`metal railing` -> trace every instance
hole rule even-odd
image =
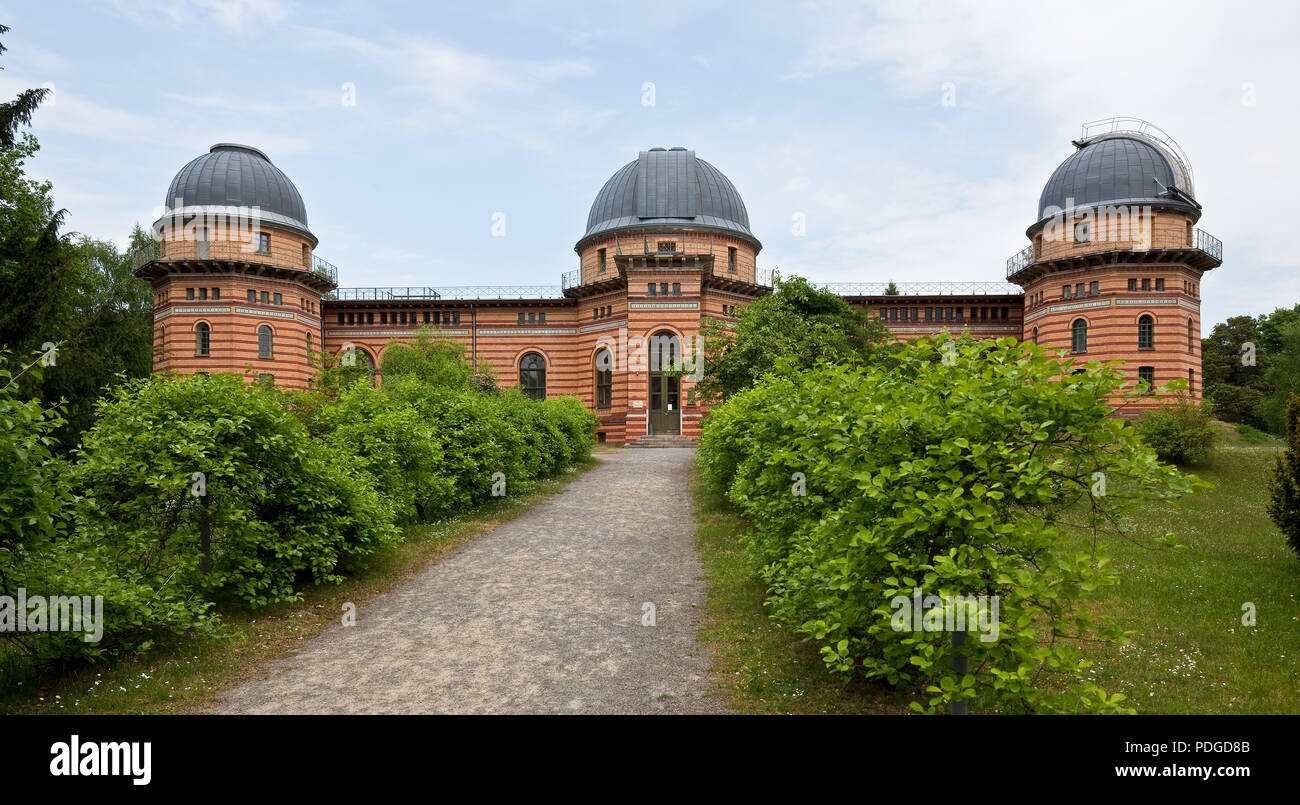
[[[331,263],[313,254],[312,257],[312,271],[329,279],[336,284],[338,280],[338,268]]]
[[[564,298],[562,286],[443,286],[439,287],[396,287],[338,288],[326,297],[338,301],[392,301],[415,300],[497,300],[560,299]]]
[[[160,243],[155,240],[151,240],[130,252],[131,267],[133,271],[150,262],[159,258],[160,250]]]
[[[582,284],[581,275],[581,269],[574,269],[574,270],[562,273],[561,276],[561,286],[562,290],[578,287]]]
[[[1222,262],[1223,246],[1222,241],[1201,229],[1193,229],[1193,242],[1191,248],[1205,253]],[[1034,263],[1033,247],[1029,246],[1006,260],[1007,270],[1006,274],[1008,278]],[[1132,243],[1126,242],[1116,245],[1132,249]],[[1096,241],[1093,245],[1104,243],[1103,241]]]
[[[873,282],[871,283],[815,283],[816,286],[830,291],[840,296],[1023,296],[1023,290],[1018,286],[1006,283],[992,282],[950,282],[904,283]],[[897,293],[887,293],[891,285]]]

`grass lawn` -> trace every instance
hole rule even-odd
[[[1124,693],[1139,713],[1298,713],[1300,702],[1300,562],[1265,514],[1266,475],[1281,447],[1276,440],[1224,426],[1219,448],[1206,464],[1189,469],[1216,487],[1129,516],[1124,525],[1137,541],[1112,540],[1106,548],[1122,576],[1121,584],[1104,590],[1097,601],[1096,613],[1136,632],[1130,645],[1091,651],[1096,681],[1108,691]],[[880,687],[849,683],[824,669],[814,647],[770,622],[763,607],[764,588],[737,539],[746,525],[698,481],[693,484],[697,507],[697,540],[709,580],[700,635],[714,648],[713,673],[735,709],[748,713],[855,713],[904,712],[908,696]],[[1152,535],[1173,531],[1186,549],[1152,548]],[[1242,626],[1242,605],[1255,604],[1256,626]]]
[[[257,676],[265,662],[294,654],[299,644],[341,620],[343,603],[352,602],[360,611],[366,602],[395,587],[473,537],[523,513],[530,505],[556,492],[598,462],[593,458],[566,476],[538,482],[523,493],[495,500],[470,512],[432,524],[408,527],[403,541],[377,552],[364,572],[336,586],[307,586],[302,601],[273,606],[255,612],[242,608],[223,608],[221,635],[213,637],[182,636],[159,640],[147,654],[119,659],[115,664],[88,667],[56,679],[43,680],[21,672],[0,642],[0,713],[156,714],[202,712],[220,691]]]

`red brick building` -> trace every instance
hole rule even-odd
[[[699,330],[705,318],[728,320],[742,307],[770,290],[770,277],[758,267],[759,243],[738,190],[717,168],[684,148],[650,149],[619,169],[598,192],[575,248],[579,264],[555,286],[492,286],[445,288],[339,288],[335,267],[313,255],[318,240],[308,228],[305,204],[290,180],[257,148],[221,143],[180,170],[168,191],[166,213],[154,226],[160,242],[138,260],[137,275],[152,282],[155,290],[155,371],[238,372],[285,386],[306,387],[311,373],[309,355],[321,349],[380,368],[387,347],[428,327],[464,344],[473,362],[492,366],[503,385],[518,383],[532,396],[577,395],[601,418],[600,438],[621,444],[651,434],[697,435],[704,411],[695,398]],[[1081,360],[1123,360],[1127,371],[1158,384],[1183,376],[1200,396],[1199,284],[1203,273],[1221,264],[1222,244],[1199,229],[1190,164],[1174,142],[1149,123],[1118,119],[1087,125],[1074,153],[1049,177],[1027,235],[1031,245],[1008,261],[1005,283],[909,283],[889,289],[879,282],[828,285],[853,304],[864,306],[901,339],[961,329],[981,337],[1013,336],[1077,354]]]

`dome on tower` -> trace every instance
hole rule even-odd
[[[756,248],[761,246],[751,231],[745,205],[731,181],[713,165],[697,157],[693,150],[678,147],[670,149],[656,148],[640,152],[637,159],[620,168],[602,187],[592,204],[585,233],[576,246],[580,250],[585,242],[597,236],[650,227],[685,227],[717,231],[750,240]]]
[[[186,214],[193,212],[221,213],[224,208],[257,207],[263,222],[295,230],[315,239],[308,229],[306,211],[302,197],[290,179],[261,151],[253,147],[231,143],[218,143],[210,148],[210,152],[192,160],[180,170],[170,184],[164,203],[165,215]]]
[[[1038,205],[1038,221],[1064,211],[1106,205],[1147,205],[1179,209],[1199,217],[1200,205],[1195,201],[1190,164],[1175,143],[1153,126],[1142,121],[1116,119],[1098,122],[1112,129],[1095,136],[1086,136],[1089,123],[1085,128],[1085,137],[1074,142],[1077,151],[1058,166],[1044,187]],[[1130,130],[1127,126],[1141,124]]]

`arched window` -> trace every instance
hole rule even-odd
[[[1190,317],[1187,321],[1187,346],[1189,354],[1194,354],[1195,350],[1195,345],[1193,321]]]
[[[1038,344],[1038,328],[1034,327],[1032,330],[1032,340],[1034,344]]]
[[[609,349],[602,349],[597,354],[595,360],[595,374],[596,408],[601,409],[608,409],[612,407],[612,358]]]
[[[519,373],[520,384],[526,396],[536,400],[543,400],[546,396],[546,372],[544,359],[536,352],[526,354],[521,360]]]
[[[204,322],[199,322],[195,328],[195,356],[209,356],[210,352],[210,325]]]
[[[1085,319],[1076,319],[1072,325],[1072,351],[1076,353],[1083,353],[1087,351],[1087,335],[1088,325]]]
[[[266,325],[262,325],[258,327],[258,347],[260,359],[269,359],[273,358],[273,332],[270,326]]]
[[[1149,315],[1142,315],[1138,321],[1138,343],[1139,349],[1149,350],[1154,348],[1154,319]]]

